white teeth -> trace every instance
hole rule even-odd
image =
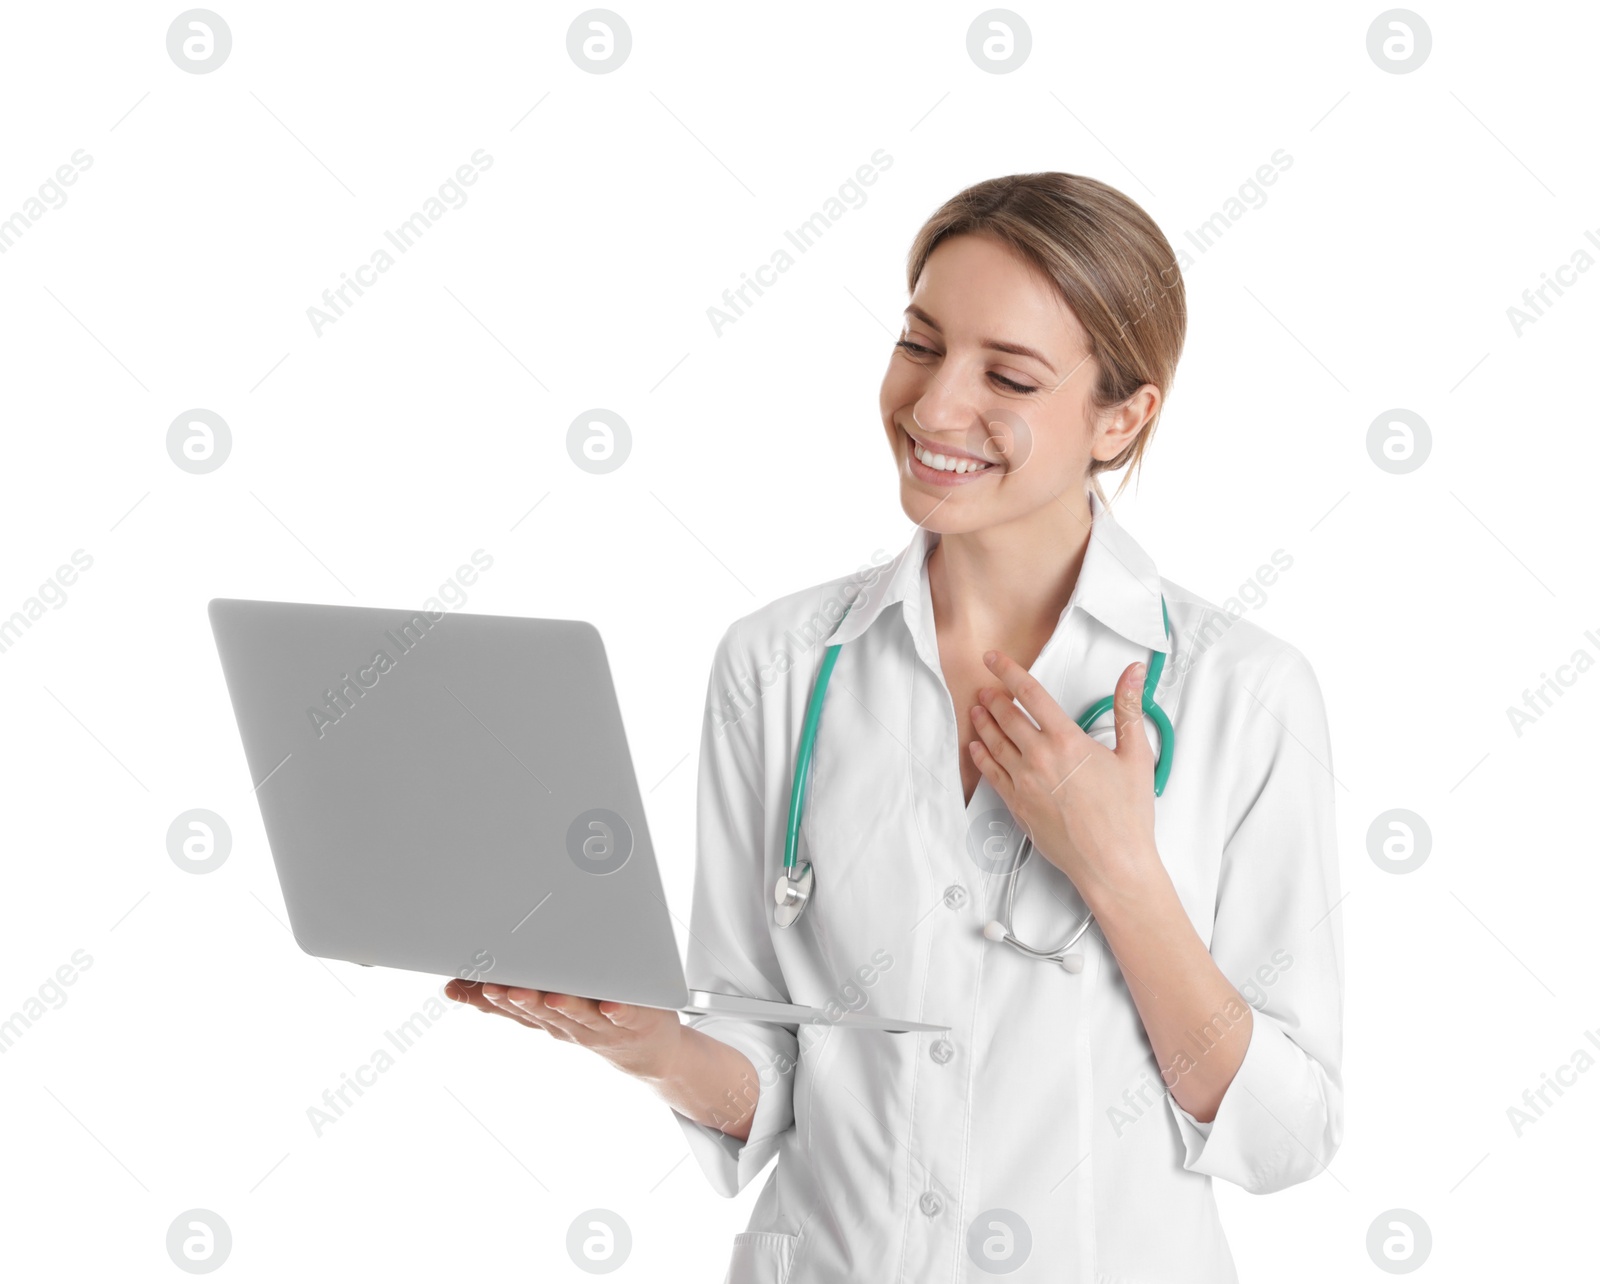
[[[958,473],[964,473],[981,471],[989,467],[988,463],[957,457],[947,457],[941,454],[934,454],[919,444],[914,443],[913,450],[916,458],[930,468]]]

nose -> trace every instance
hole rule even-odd
[[[911,418],[914,426],[926,437],[931,439],[941,433],[964,435],[979,416],[979,402],[947,374],[942,372],[930,373],[919,395],[911,408]]]

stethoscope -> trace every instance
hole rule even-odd
[[[783,871],[774,888],[775,919],[779,927],[788,927],[797,921],[811,900],[816,883],[812,863],[799,864],[796,851],[823,700],[841,644],[828,645],[807,706],[795,769],[788,820]],[[1032,957],[1060,963],[1067,972],[1078,973],[1084,965],[1081,954],[1069,953],[1094,922],[1092,910],[1060,946],[1053,950],[1034,948],[1017,937],[1014,930],[1014,901],[1022,867],[1032,846],[1031,838],[1025,837],[1012,861],[1004,904],[1004,920],[990,920],[983,929],[986,939],[1004,942]],[[1171,720],[1154,698],[1167,653],[1153,650],[1142,694],[1142,710],[1156,725],[1161,746],[1154,772],[1154,792],[1161,796],[1171,771],[1175,737]],[[1114,696],[1106,696],[1089,707],[1076,721],[1085,732],[1114,705]],[[1163,595],[1161,601],[1165,634],[1171,642],[1170,620]]]

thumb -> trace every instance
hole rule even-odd
[[[1142,703],[1143,687],[1146,675],[1146,664],[1140,662],[1129,666],[1122,675],[1116,690],[1116,753],[1119,758],[1142,764],[1150,762],[1154,756],[1145,733]]]
[[[648,1024],[655,1014],[654,1010],[635,1005],[609,1001],[603,1001],[597,1005],[601,1015],[617,1028],[628,1031],[635,1031]]]

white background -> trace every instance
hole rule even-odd
[[[665,1105],[578,1049],[458,1007],[318,1139],[305,1113],[437,987],[423,975],[315,961],[294,947],[204,612],[213,595],[412,607],[480,548],[493,557],[466,610],[592,619],[606,637],[670,901],[688,920],[696,749],[712,647],[732,618],[902,547],[910,535],[877,414],[877,389],[906,295],[904,255],[921,221],[970,181],[1051,168],[1104,178],[1144,204],[1178,246],[1280,148],[1293,166],[1188,272],[1189,344],[1143,478],[1116,510],[1168,577],[1220,603],[1281,548],[1294,562],[1250,618],[1307,652],[1333,724],[1347,945],[1346,1142],[1327,1175],[1274,1197],[1217,1189],[1245,1281],[1382,1279],[1364,1248],[1369,1223],[1395,1206],[1425,1217],[1435,1244],[1419,1278],[1545,1277],[1587,1263],[1600,1067],[1585,1073],[1519,1139],[1505,1113],[1600,1028],[1595,959],[1594,733],[1600,677],[1590,671],[1519,737],[1505,710],[1580,649],[1600,657],[1592,530],[1596,424],[1590,396],[1600,271],[1589,271],[1518,337],[1505,311],[1600,231],[1592,7],[1426,6],[1433,53],[1410,75],[1384,72],[1365,48],[1377,5],[1028,5],[1032,56],[1013,74],[987,74],[966,53],[979,5],[626,6],[632,56],[613,74],[587,74],[566,52],[576,6],[219,4],[234,43],[221,69],[188,75],[165,50],[177,5],[13,6],[0,52],[0,219],[19,209],[80,148],[93,164],[0,258],[1,616],[20,608],[77,548],[94,564],[0,659],[6,828],[0,1020],[81,949],[94,963],[0,1058],[0,1271],[10,1278],[178,1279],[163,1242],[177,1213],[215,1209],[233,1230],[227,1278],[576,1279],[565,1231],[583,1209],[615,1209],[635,1237],[623,1278],[717,1280],[765,1177],[728,1202],[710,1192]],[[881,148],[894,159],[866,197],[720,338],[705,313]],[[425,238],[319,338],[306,314],[479,148],[494,164]],[[594,406],[622,415],[635,445],[624,468],[592,477],[567,458],[567,426]],[[235,845],[219,871],[195,877],[167,857],[167,825],[196,806],[224,816]],[[196,477],[167,458],[167,425],[194,406],[220,413],[234,434],[225,466]],[[1394,406],[1425,418],[1434,447],[1418,471],[1392,476],[1367,456],[1367,426]],[[1368,858],[1367,826],[1391,807],[1426,818],[1432,856],[1403,877]]]

